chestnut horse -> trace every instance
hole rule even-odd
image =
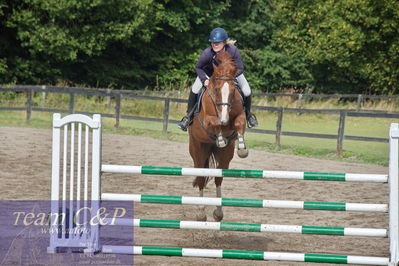
[[[248,156],[248,150],[244,139],[244,135],[246,124],[246,119],[241,95],[236,87],[235,80],[237,69],[235,64],[228,52],[223,51],[217,54],[216,60],[219,64],[213,66],[214,72],[210,80],[208,88],[204,91],[202,99],[199,113],[195,116],[192,124],[189,128],[189,151],[194,163],[194,168],[205,168],[214,167],[220,169],[228,169],[230,162],[234,155],[235,143],[237,139],[237,152],[240,158],[244,158]],[[208,181],[209,177],[201,177],[197,176],[193,182],[193,186],[199,188],[199,195],[203,198],[203,190]],[[214,219],[220,222],[223,218],[222,206],[218,206],[213,213]],[[223,177],[215,177],[216,191],[217,197],[221,197],[221,186]],[[197,215],[197,220],[206,221],[205,207],[201,206],[199,215]]]

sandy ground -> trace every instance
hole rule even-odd
[[[137,228],[135,232],[135,245],[152,245],[180,247],[269,251],[303,253],[317,253],[372,256],[389,256],[388,238],[299,235],[292,234],[188,230]],[[51,130],[7,127],[0,127],[0,200],[11,199],[26,200],[37,199],[46,200],[50,198],[51,156]],[[233,179],[225,178],[223,185],[223,197],[286,200],[346,202],[361,203],[387,203],[387,184],[343,182],[324,182],[314,181]],[[289,209],[269,209],[224,207],[224,222],[238,222],[301,225],[347,227],[388,228],[388,215],[383,213],[312,211]],[[191,167],[192,162],[188,152],[188,144],[140,137],[116,135],[103,135],[103,163],[158,166]],[[248,159],[234,158],[230,168],[247,169],[279,170],[386,174],[389,170],[383,166],[356,164],[323,160],[251,150]],[[102,180],[104,192],[146,194],[198,196],[197,192],[191,185],[193,177],[165,176],[139,176],[116,174],[105,174]],[[317,265],[312,263],[269,262],[203,258],[187,258],[152,256],[137,256],[134,263],[138,265]],[[135,204],[135,213],[137,218],[180,220],[194,220],[197,212],[197,206],[145,204]],[[215,197],[215,187],[210,183],[204,196]],[[212,212],[214,207],[207,207],[208,221],[213,221]]]

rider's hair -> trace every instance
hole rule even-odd
[[[234,45],[236,42],[236,40],[228,38],[225,42],[227,43],[225,44],[230,44]]]

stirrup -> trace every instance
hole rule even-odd
[[[191,124],[192,120],[188,116],[184,116],[180,122],[178,122],[178,128],[179,128],[184,131],[187,131],[188,126]]]
[[[250,128],[258,126],[258,122],[256,116],[253,114],[249,112],[247,116],[247,127]]]

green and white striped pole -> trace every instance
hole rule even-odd
[[[380,212],[388,212],[388,204],[373,204],[351,203],[327,202],[292,201],[276,200],[243,199],[235,198],[221,198],[199,197],[175,196],[151,195],[103,193],[101,198],[102,200],[125,201],[131,201],[145,203],[175,204],[192,205],[228,206],[241,207],[275,208],[288,208],[310,210],[348,211]]]
[[[361,228],[328,227],[311,226],[289,225],[267,224],[241,223],[211,222],[189,221],[167,220],[139,219],[115,218],[117,219],[107,218],[102,220],[102,225],[110,225],[142,227],[161,228],[186,229],[212,230],[225,231],[241,231],[260,232],[283,233],[305,234],[328,235],[353,236],[376,237],[387,237],[387,229]]]
[[[134,255],[162,255],[169,256],[192,257],[224,258],[235,259],[258,260],[264,260],[279,261],[283,260],[287,261],[308,262],[332,263],[351,264],[385,265],[389,264],[389,259],[384,257],[356,256],[339,255],[317,254],[293,253],[272,252],[254,251],[229,250],[213,249],[198,249],[184,248],[162,247],[134,246],[119,246],[105,245],[101,248],[103,253],[131,254]]]
[[[380,174],[362,174],[340,173],[328,173],[306,172],[282,171],[250,170],[228,169],[191,168],[156,167],[146,166],[135,166],[113,165],[102,165],[101,172],[108,173],[142,174],[155,175],[166,175],[189,176],[201,176],[224,177],[249,178],[288,179],[318,180],[321,181],[344,181],[367,182],[380,182],[384,183],[388,181],[388,176]]]

